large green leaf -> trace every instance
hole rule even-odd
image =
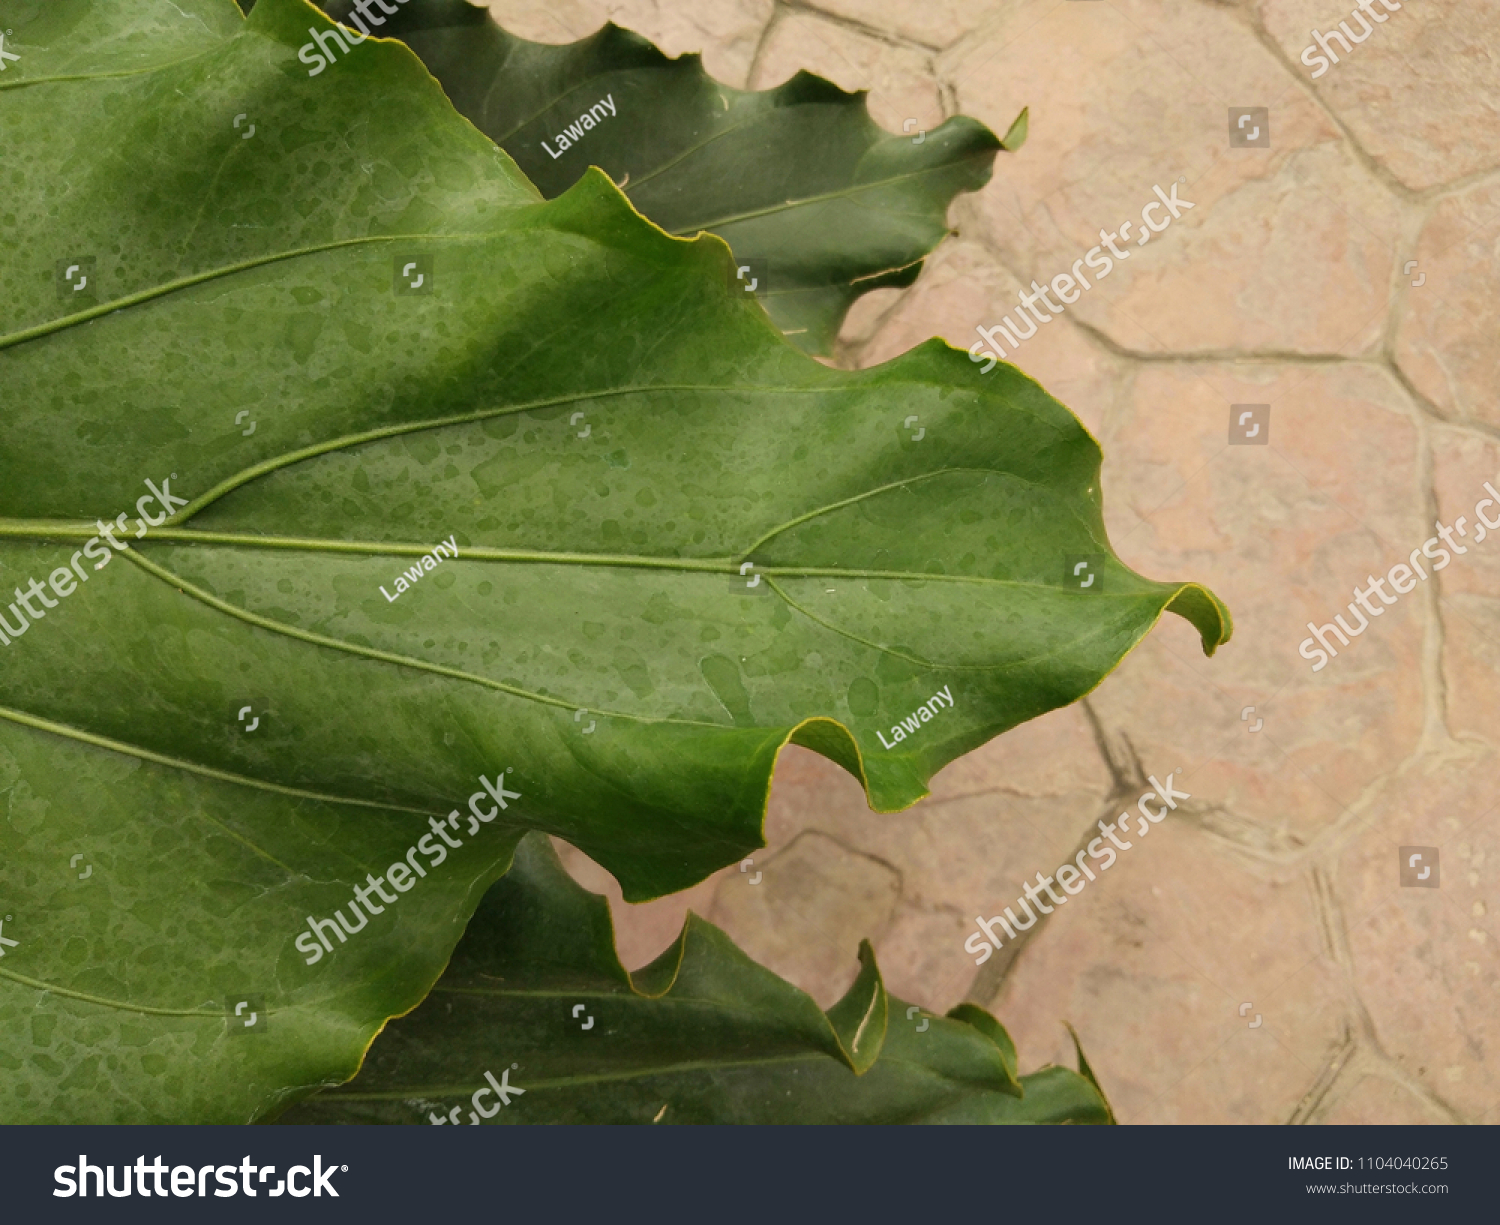
[[[910,286],[926,257],[947,232],[946,209],[958,192],[977,190],[988,181],[997,150],[1020,147],[1025,135],[1024,113],[1002,143],[982,123],[959,116],[919,134],[893,135],[878,128],[867,112],[864,92],[850,93],[803,71],[773,90],[742,92],[707,77],[696,54],[670,60],[644,38],[610,24],[571,46],[540,45],[511,35],[466,0],[405,0],[393,17],[370,5],[373,34],[402,38],[439,80],[459,111],[504,148],[549,200],[575,184],[590,164],[606,170],[643,214],[674,235],[717,234],[744,260],[770,318],[802,349],[828,353],[851,302],[873,288]],[[321,8],[346,25],[357,19],[352,0],[321,0]],[[592,105],[605,98],[609,106],[580,123]],[[575,122],[584,134],[576,143],[566,133]]]
[[[718,928],[690,914],[677,941],[650,966],[631,976],[617,960],[607,902],[572,882],[543,837],[533,834],[522,843],[513,870],[488,891],[443,977],[420,1008],[383,1031],[354,1082],[296,1105],[281,1121],[301,1123],[418,1123],[426,1121],[513,1123],[913,1123],[1105,1123],[1108,1106],[1088,1077],[1054,1066],[1017,1079],[1015,1048],[999,1022],[973,1005],[960,1006],[952,1019],[933,1016],[887,995],[868,944],[861,946],[862,971],[845,998],[825,1015],[808,996],[749,959]],[[485,1073],[523,1091],[506,1109],[486,1086]],[[491,1117],[483,1121],[471,1103],[476,1093]]]
[[[415,1005],[523,827],[563,835],[613,871],[632,900],[678,890],[758,846],[771,767],[789,739],[819,749],[861,776],[877,809],[905,807],[953,757],[1092,688],[1170,606],[1194,620],[1210,652],[1230,631],[1222,606],[1197,586],[1143,580],[1109,554],[1100,513],[1099,446],[1068,411],[1008,365],[988,374],[938,341],[859,375],[825,369],[780,339],[756,305],[735,296],[723,243],[672,239],[642,220],[600,171],[545,203],[505,154],[461,119],[405,46],[371,40],[310,77],[298,48],[334,27],[304,0],[264,0],[244,25],[228,0],[10,0],[0,130],[0,591],[62,576],[21,636],[0,645],[0,861],[3,871],[0,1032],[30,1032],[32,1048],[0,1051],[5,1117],[243,1119],[303,1087],[348,1076],[381,1019]],[[309,968],[292,940],[456,808],[504,769],[517,801],[371,931]],[[281,1039],[225,1038],[224,995],[261,994]],[[449,538],[458,550],[391,602],[395,577]],[[190,504],[142,537],[149,482]],[[893,725],[942,690],[953,702],[889,750]],[[96,533],[118,515],[129,548],[101,571]],[[1073,587],[1071,555],[1092,555],[1098,584]]]

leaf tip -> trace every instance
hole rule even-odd
[[[1218,648],[1229,641],[1233,633],[1232,617],[1226,605],[1207,588],[1197,583],[1186,583],[1179,588],[1165,608],[1185,618],[1199,631],[1205,656],[1213,656]]]
[[[861,970],[847,993],[825,1013],[841,1058],[856,1075],[862,1075],[874,1065],[884,1045],[888,1024],[889,1000],[871,943],[868,939],[862,939],[858,954]]]
[[[1029,106],[1023,108],[1011,125],[1000,142],[1002,148],[1010,152],[1018,151],[1024,144],[1029,132]]]
[[[1097,1092],[1105,1110],[1108,1124],[1117,1126],[1117,1120],[1114,1115],[1112,1108],[1096,1076],[1083,1051],[1079,1037],[1071,1023],[1063,1021],[1073,1041],[1078,1065],[1078,1072],[1093,1088]]]

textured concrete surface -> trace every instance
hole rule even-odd
[[[1452,0],[1403,5],[1318,77],[1300,59],[1313,31],[1351,25],[1352,0],[1008,0],[976,5],[898,0],[698,0],[694,4],[504,1],[495,15],[527,37],[566,42],[613,18],[673,52],[702,51],[709,70],[734,85],[769,88],[802,66],[870,94],[871,113],[889,129],[963,111],[1003,132],[1022,106],[1031,106],[1030,142],[949,215],[955,230],[910,289],[869,294],[849,317],[837,359],[849,367],[878,363],[935,334],[964,349],[1032,279],[1050,280],[1172,182],[1194,206],[1023,347],[1015,361],[1079,414],[1104,444],[1106,516],[1115,550],[1140,573],[1203,580],[1234,610],[1236,638],[1208,661],[1187,624],[1169,617],[1086,702],[1035,721],[947,768],[913,811],[878,817],[844,772],[800,748],[784,753],[772,792],[765,851],[683,896],[615,909],[627,964],[644,964],[667,944],[689,906],[723,925],[748,951],[829,1005],[853,979],[858,938],[871,937],[892,990],[936,1010],[970,997],[997,1012],[1016,1038],[1024,1068],[1071,1059],[1064,1019],[1075,1025],[1122,1122],[1500,1122],[1500,816],[1494,794],[1500,771],[1500,543],[1478,543],[1400,601],[1319,673],[1297,654],[1308,621],[1328,622],[1362,586],[1472,507],[1500,477],[1500,347],[1493,321],[1500,271],[1500,69],[1490,49],[1500,12]],[[977,917],[998,914],[1037,871],[1050,872],[1157,777],[1177,767],[1193,798],[1084,891],[979,969],[962,947]],[[1228,446],[1231,404],[1269,404],[1269,446]],[[1268,107],[1270,148],[1231,148],[1229,108]],[[1399,847],[1438,847],[1440,888],[1402,887]],[[609,878],[575,851],[566,856],[584,883],[609,893]]]

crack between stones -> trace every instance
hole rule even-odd
[[[862,21],[826,10],[804,0],[777,0],[778,9],[784,8],[792,13],[818,18],[896,50],[918,50],[933,56],[944,49],[937,45],[924,43],[897,33],[886,31]]]
[[[1246,27],[1296,85],[1337,129],[1363,168],[1403,202],[1421,204],[1464,189],[1500,171],[1498,167],[1471,173],[1453,181],[1424,188],[1415,188],[1408,185],[1364,147],[1362,143],[1309,79],[1302,75],[1268,30],[1258,12],[1249,5],[1236,9]]]
[[[1121,734],[1124,752],[1111,745],[1099,719],[1086,699],[1082,699],[1101,754],[1113,781],[1111,790],[1096,807],[1096,814],[1084,828],[1083,835],[1067,858],[1075,859],[1097,835],[1097,822],[1116,815],[1118,803],[1149,789],[1137,752],[1126,734]],[[993,1010],[1017,963],[1025,951],[1047,926],[1051,915],[1038,913],[1034,924],[994,953],[976,972],[964,997],[965,1001]]]
[[[782,5],[778,4],[773,7],[771,15],[759,34],[750,58],[745,78],[745,90],[754,89],[753,83],[757,80],[768,41],[781,20],[784,12]]]
[[[1374,1021],[1359,992],[1357,968],[1344,916],[1331,873],[1319,864],[1312,869],[1310,883],[1327,954],[1339,969],[1347,1013],[1344,1019],[1345,1040],[1340,1049],[1352,1048],[1356,1058],[1340,1061],[1337,1050],[1302,1100],[1312,1100],[1299,1121],[1317,1121],[1344,1096],[1333,1092],[1340,1081],[1349,1081],[1351,1087],[1359,1082],[1350,1076],[1350,1068],[1374,1070],[1394,1081],[1450,1123],[1465,1123],[1461,1115],[1431,1089],[1411,1075],[1383,1049]]]

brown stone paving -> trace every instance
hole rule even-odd
[[[1500,355],[1494,312],[1500,277],[1500,9],[1452,0],[1407,3],[1317,79],[1298,60],[1311,35],[1349,18],[1353,0],[1002,0],[988,4],[886,0],[698,0],[694,3],[505,0],[490,7],[517,33],[560,43],[614,19],[674,53],[702,50],[709,70],[733,85],[767,89],[803,67],[870,94],[871,113],[890,130],[966,112],[1001,132],[1029,104],[1030,142],[997,160],[994,182],[952,207],[954,231],[909,290],[872,293],[850,313],[837,358],[849,367],[877,364],[936,334],[963,349],[1034,278],[1050,280],[1172,182],[1195,207],[1120,264],[1014,358],[1101,438],[1107,523],[1117,552],[1142,574],[1207,582],[1235,612],[1236,638],[1210,661],[1185,623],[1169,616],[1086,702],[1035,721],[950,765],[912,811],[876,816],[852,778],[814,753],[788,748],[773,783],[765,850],[681,896],[627,907],[603,870],[563,848],[578,878],[612,896],[626,964],[642,965],[668,944],[689,906],[719,923],[748,951],[828,1005],[853,981],[858,939],[870,936],[892,991],[934,1010],[970,997],[997,1012],[1016,1038],[1024,1068],[1072,1060],[1063,1020],[1075,1025],[1122,1122],[1500,1122],[1500,684],[1500,543],[1479,542],[1395,605],[1318,674],[1296,653],[1308,620],[1328,622],[1370,574],[1381,574],[1500,483]],[[1192,799],[1019,945],[976,969],[962,947],[976,916],[996,913],[1144,790],[1144,775],[1178,768]],[[1271,405],[1269,446],[1227,446],[1231,404]],[[1228,107],[1269,107],[1271,148],[1229,148]],[[1439,847],[1441,888],[1400,886],[1399,846]]]

